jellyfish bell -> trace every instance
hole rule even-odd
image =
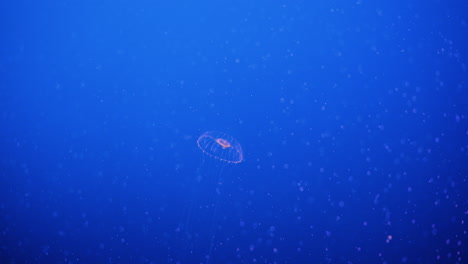
[[[204,133],[198,138],[197,143],[199,148],[206,154],[216,159],[229,163],[239,163],[243,161],[243,154],[241,145],[231,136],[227,134],[222,132],[213,131],[209,131]]]

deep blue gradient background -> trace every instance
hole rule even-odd
[[[244,149],[245,162],[228,167],[220,196],[219,228],[211,263],[467,263],[468,92],[467,87],[468,5],[466,1],[411,0],[407,1],[84,1],[1,1],[0,10],[0,263],[177,263],[180,249],[188,245],[178,239],[176,230],[193,189],[205,194],[213,191],[213,185],[193,184],[195,176],[206,163],[196,144],[197,137],[207,130],[219,130],[235,136]],[[202,263],[203,243],[192,259],[181,263]]]

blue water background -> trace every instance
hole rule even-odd
[[[221,204],[212,263],[467,263],[468,94],[467,89],[468,5],[466,1],[411,0],[407,1],[118,1],[19,1],[1,1],[0,7],[0,263],[176,263],[186,242],[178,236],[177,227],[185,212],[190,191],[213,192],[213,185],[193,185],[199,171],[211,171],[195,140],[207,130],[223,131],[235,137],[243,147],[245,161],[228,167],[218,199]],[[201,234],[203,242],[190,263],[203,263],[208,234]]]

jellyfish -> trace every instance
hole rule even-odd
[[[191,193],[187,195],[189,200],[184,219],[179,225],[178,230],[185,241],[183,252],[179,258],[182,263],[193,263],[203,261],[208,264],[213,260],[213,254],[216,249],[216,232],[219,221],[220,205],[222,199],[225,198],[222,191],[223,179],[230,171],[225,169],[232,165],[241,163],[244,159],[242,147],[236,139],[226,133],[213,131],[209,131],[204,133],[198,138],[197,143],[198,148],[202,151],[202,161],[196,173],[195,181],[191,187]]]

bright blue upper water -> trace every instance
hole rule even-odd
[[[212,263],[467,263],[468,94],[467,89],[468,5],[466,1],[411,0],[407,1],[119,1],[23,1],[1,1],[0,7],[0,263],[205,263],[208,254]],[[219,166],[197,148],[196,140],[203,132],[212,130],[226,132],[240,141],[246,158],[241,164],[230,164],[220,174],[222,185],[215,186]],[[191,232],[181,235],[180,223],[186,221],[194,226]],[[214,236],[212,253],[206,250]],[[191,218],[186,218],[188,208],[193,208]],[[194,180],[202,174],[204,181]]]

